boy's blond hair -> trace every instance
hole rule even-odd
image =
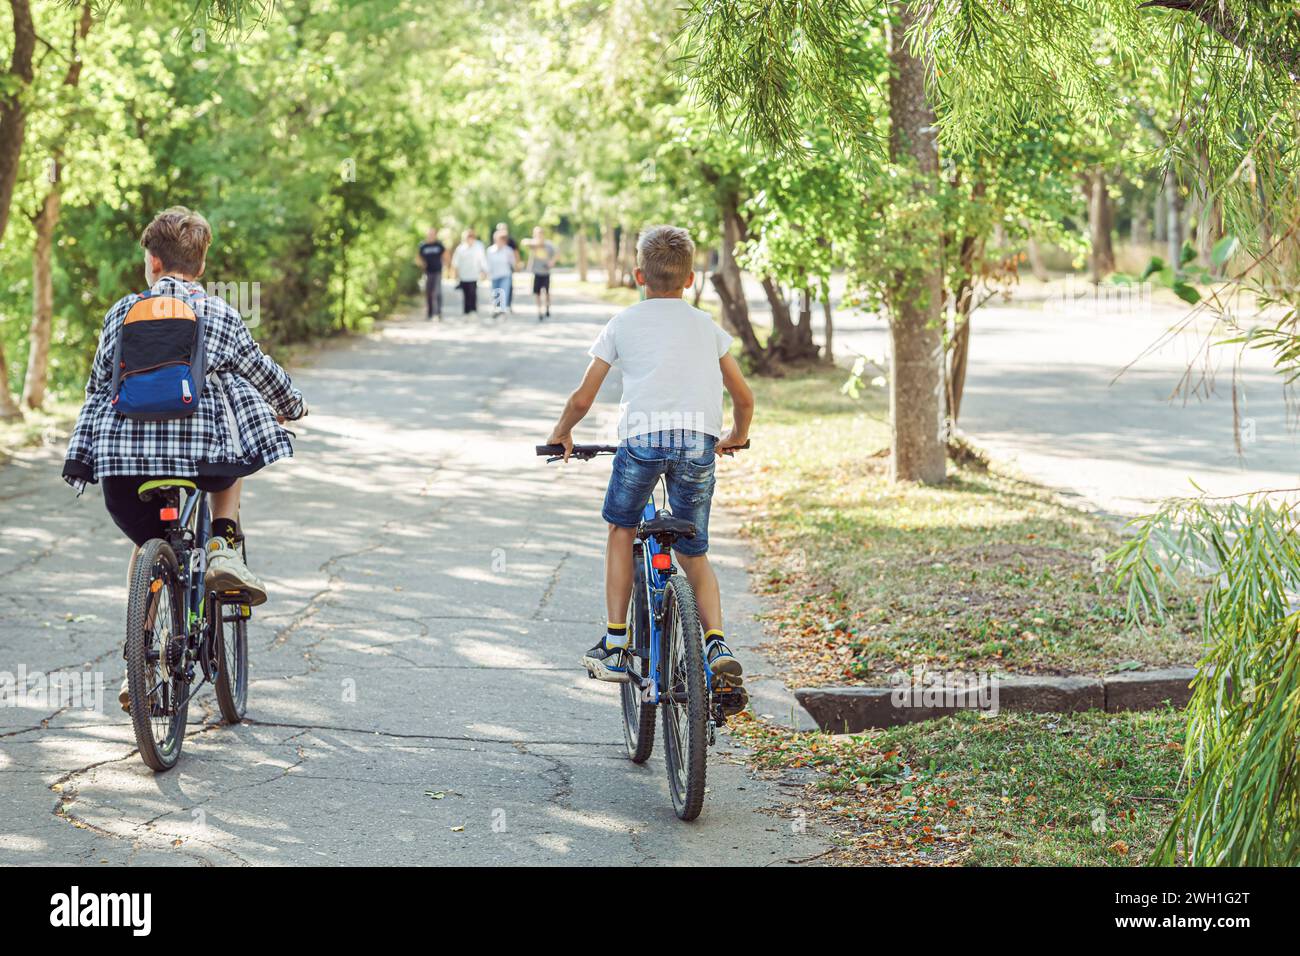
[[[684,229],[669,225],[650,226],[642,232],[637,241],[637,265],[643,273],[648,290],[656,292],[674,292],[684,288],[694,269],[695,246],[688,232]]]
[[[160,260],[165,270],[175,270],[191,276],[198,276],[203,272],[206,256],[212,237],[210,225],[203,216],[183,206],[173,206],[158,214],[142,233],[140,240],[141,247]]]

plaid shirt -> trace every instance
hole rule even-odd
[[[139,297],[133,293],[118,301],[108,312],[86,389],[86,399],[69,442],[62,477],[81,494],[86,484],[105,477],[239,475],[293,454],[290,434],[276,422],[277,414],[293,420],[304,412],[302,397],[283,368],[262,352],[237,311],[219,297],[201,298],[208,377],[197,410],[187,418],[160,422],[130,419],[118,414],[112,405],[113,354],[126,314]],[[165,275],[154,288],[158,293],[202,291],[202,286]]]

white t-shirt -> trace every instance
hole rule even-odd
[[[692,430],[720,438],[722,431],[722,377],[719,361],[728,351],[732,338],[706,313],[693,307],[680,298],[653,298],[642,301],[616,314],[606,325],[589,350],[589,354],[619,368],[623,378],[618,434],[620,440],[657,431]]]
[[[499,246],[495,244],[487,249],[486,256],[488,267],[488,271],[491,278],[501,278],[512,274],[517,262],[517,253],[509,246]]]
[[[469,244],[463,242],[457,246],[452,258],[452,265],[457,275],[458,281],[465,282],[477,282],[480,273],[487,272],[487,264],[482,243],[476,240]]]

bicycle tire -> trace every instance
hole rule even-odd
[[[664,747],[670,793],[677,816],[684,821],[696,820],[702,809],[706,783],[706,764],[708,741],[708,707],[701,632],[694,592],[682,575],[670,578],[665,598],[665,632],[661,644],[664,698],[662,702]]]
[[[629,758],[636,764],[644,763],[652,754],[654,745],[656,714],[656,707],[643,701],[639,684],[632,682],[620,683],[625,743]],[[634,551],[634,586],[629,608],[630,645],[637,653],[628,662],[629,673],[641,678],[649,645],[649,615],[646,607],[644,568],[641,560],[640,545]]]
[[[214,594],[208,594],[208,601],[212,603],[215,632],[212,636],[215,643],[216,673],[214,689],[222,719],[228,724],[238,724],[247,712],[248,683],[248,661],[247,618],[241,616],[232,621],[224,621],[223,615],[228,606],[219,602]],[[247,543],[241,540],[239,544],[241,558],[247,563]],[[231,641],[226,640],[226,624],[230,624]],[[235,609],[239,605],[229,605]]]
[[[126,655],[131,718],[138,749],[144,763],[156,772],[165,772],[175,766],[182,750],[187,722],[189,686],[183,677],[159,680],[167,672],[161,665],[168,648],[162,638],[184,634],[184,602],[175,553],[162,539],[150,539],[142,548],[136,560],[129,591],[126,626]],[[155,645],[158,657],[151,663],[149,652]],[[163,635],[158,634],[160,613],[162,617]],[[185,700],[178,709],[175,700]]]
[[[238,724],[246,714],[248,686],[248,664],[247,621],[241,617],[233,621],[223,620],[226,609],[237,610],[237,606],[218,603],[215,606],[213,619],[216,632],[211,636],[216,644],[217,669],[214,690],[222,720],[228,724]]]

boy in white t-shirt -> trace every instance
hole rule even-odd
[[[684,301],[683,292],[693,283],[694,245],[685,229],[660,225],[644,231],[638,240],[636,281],[645,287],[646,299],[614,315],[589,350],[592,359],[579,387],[571,395],[547,443],[564,445],[567,459],[573,445],[571,431],[589,411],[610,368],[617,364],[623,376],[618,448],[602,511],[608,526],[606,561],[607,634],[582,659],[591,676],[607,681],[626,681],[627,613],[633,585],[633,542],[642,511],[660,475],[665,476],[672,514],[695,524],[698,535],[675,542],[674,551],[694,590],[705,637],[706,660],[713,673],[733,685],[739,685],[742,667],[725,643],[719,585],[707,557],[709,512],[714,488],[715,453],[730,454],[745,444],[754,406],[753,396],[734,357],[729,352],[731,337],[706,314]],[[722,388],[733,398],[732,429],[723,432]]]

